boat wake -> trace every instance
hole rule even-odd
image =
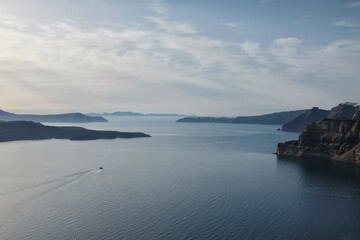
[[[51,191],[55,189],[59,188],[72,182],[86,175],[91,174],[95,174],[99,173],[103,170],[101,169],[93,169],[91,170],[83,171],[67,175],[57,178],[46,181],[41,182],[33,185],[27,186],[17,189],[8,192],[0,193],[0,197],[25,191],[36,188],[39,188],[50,184],[61,183],[53,188],[49,189]]]

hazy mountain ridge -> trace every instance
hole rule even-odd
[[[106,112],[102,113],[88,113],[85,115],[92,116],[112,116],[116,117],[131,116],[137,116],[141,117],[144,116],[163,117],[179,117],[186,116],[188,115],[178,114],[174,114],[170,113],[168,114],[164,114],[150,113],[148,114],[135,112],[127,111],[121,112],[123,111],[119,111],[111,113]]]
[[[151,137],[149,135],[139,132],[128,132],[108,131],[90,130],[85,128],[79,127],[65,127],[47,126],[40,123],[36,123],[31,121],[4,121],[0,123],[0,142],[14,141],[23,140],[32,140],[55,139],[84,140],[108,139],[123,138]]]
[[[281,125],[294,119],[299,116],[307,110],[296,110],[294,111],[289,111],[279,112],[268,114],[253,116],[240,116],[232,118],[220,117],[187,117],[177,120],[177,122],[194,123],[223,123],[246,124],[266,124]]]
[[[76,123],[97,122],[105,122],[108,121],[104,118],[100,116],[89,116],[79,113],[54,114],[39,115],[35,114],[16,114],[0,110],[0,120],[7,121],[24,121],[45,122],[69,122]]]

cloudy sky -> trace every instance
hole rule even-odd
[[[66,112],[71,111],[92,112],[117,111],[128,110],[141,112],[176,113],[216,116],[224,115],[229,116],[257,114],[316,106],[328,108],[345,101],[360,102],[360,1],[330,0],[112,0],[0,0],[0,109],[17,112]]]

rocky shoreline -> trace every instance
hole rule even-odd
[[[360,111],[358,111],[353,118],[349,119],[342,118],[334,119],[327,118],[317,122],[310,122],[300,136],[298,140],[290,141],[283,143],[279,143],[277,147],[277,155],[280,157],[308,157],[321,158],[344,162],[349,163],[360,164]]]

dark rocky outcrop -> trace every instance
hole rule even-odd
[[[2,121],[0,124],[0,142],[23,140],[31,140],[54,139],[84,140],[109,139],[124,138],[151,137],[148,135],[143,133],[137,132],[128,132],[106,131],[91,130],[79,127],[65,127],[47,126],[40,123],[36,123],[31,121]]]
[[[342,103],[335,107],[330,110],[323,110],[316,107],[313,108],[305,112],[296,118],[289,122],[284,124],[282,127],[283,132],[284,131],[289,131],[300,132],[304,130],[307,124],[311,122],[319,121],[326,118],[351,118],[354,114],[359,108],[356,104],[352,103],[344,102],[346,103]]]
[[[79,113],[56,114],[45,115],[25,114],[16,114],[0,110],[0,120],[7,121],[24,121],[45,122],[71,122],[75,123],[96,122],[104,122],[108,121],[104,118],[99,116],[87,116],[83,114]]]
[[[307,110],[298,110],[294,111],[281,112],[269,114],[254,116],[241,116],[233,118],[219,117],[218,118],[214,117],[187,117],[177,120],[177,122],[192,123],[223,123],[246,124],[266,124],[281,125],[294,119],[306,111]]]
[[[327,118],[317,122],[313,122],[307,125],[305,129],[300,136],[298,141],[290,141],[283,143],[279,143],[277,147],[277,154],[281,157],[311,157],[322,158],[351,163],[360,164],[360,111],[358,111],[351,120],[342,118],[332,119]]]

